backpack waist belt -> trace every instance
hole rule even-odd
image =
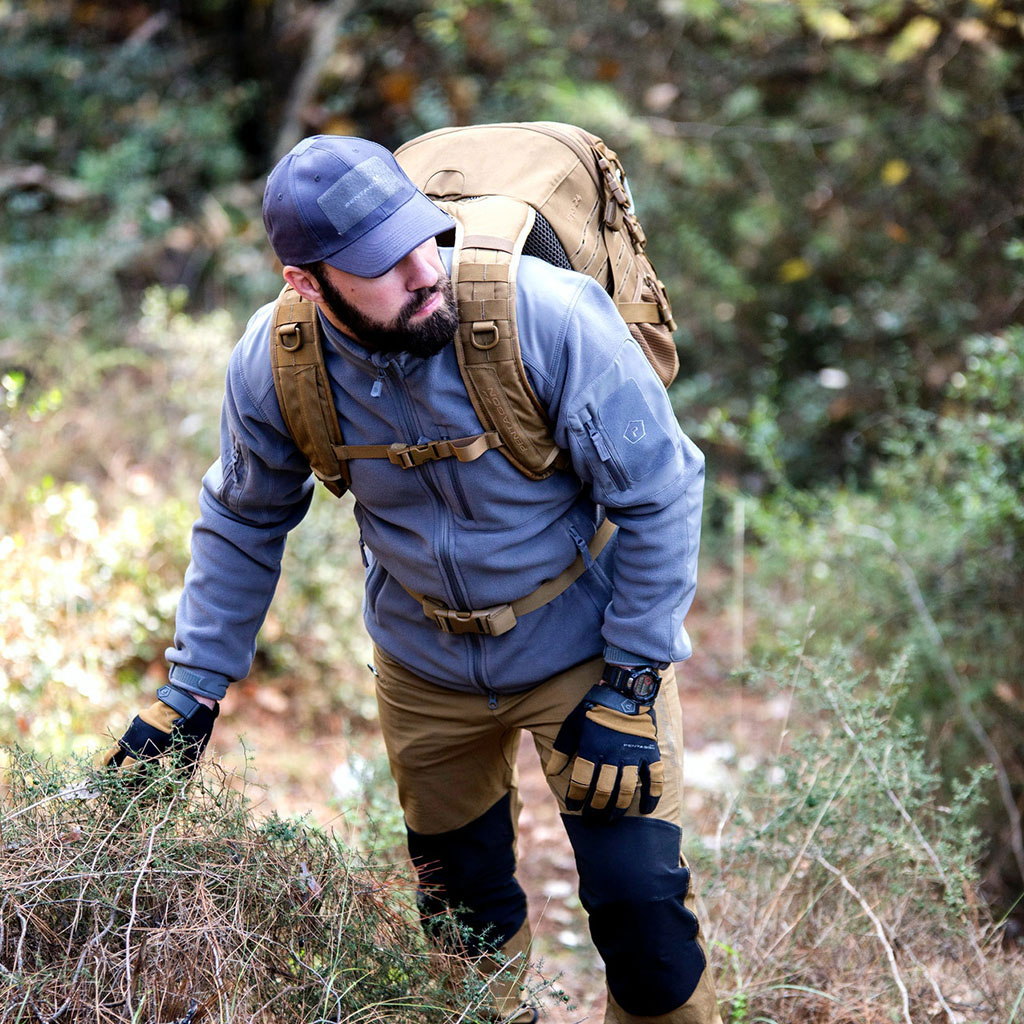
[[[483,609],[466,611],[450,608],[430,597],[418,593],[403,585],[403,589],[421,604],[424,613],[441,631],[452,634],[470,633],[497,636],[504,634],[516,625],[518,617],[540,608],[565,592],[587,570],[589,561],[580,552],[571,564],[559,575],[543,583],[532,593],[511,603],[498,605]],[[616,528],[607,518],[597,530],[588,545],[589,559],[596,559],[613,535]]]

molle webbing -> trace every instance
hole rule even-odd
[[[296,444],[309,461],[312,471],[331,492],[339,497],[348,488],[350,481],[346,463],[335,452],[342,443],[342,437],[324,359],[316,306],[299,295],[290,285],[285,285],[275,305],[270,343],[273,377],[285,425]]]

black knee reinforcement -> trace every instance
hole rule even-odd
[[[428,933],[444,939],[440,926],[449,908],[466,933],[462,938],[470,953],[477,954],[496,950],[514,936],[526,919],[526,897],[515,878],[514,828],[512,823],[510,795],[506,795],[482,815],[459,829],[440,834],[426,835],[407,828],[409,851],[418,875],[418,903],[422,921]]]
[[[589,824],[579,816],[562,815],[573,847],[580,876],[580,899],[590,918],[590,931],[595,944],[605,963],[609,990],[623,1010],[638,1016],[657,1016],[671,1012],[684,1004],[695,990],[707,963],[697,940],[699,922],[684,904],[689,884],[689,871],[679,863],[680,829],[669,822],[648,818],[624,818],[611,825]]]

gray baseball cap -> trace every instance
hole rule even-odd
[[[418,190],[387,149],[373,142],[354,137],[319,135],[304,139],[279,161],[268,177],[263,203],[263,218],[271,246],[282,264],[300,266],[320,261],[358,276],[376,278],[425,241],[454,227],[454,221]]]

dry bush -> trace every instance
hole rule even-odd
[[[41,764],[17,751],[0,811],[0,1013],[2,1022],[95,1022],[99,1024],[187,1024],[204,1021],[310,1024],[317,1022],[478,1022],[482,981],[463,961],[428,950],[420,934],[409,877],[359,862],[332,834],[278,816],[256,821],[234,780],[209,767],[187,786],[170,770],[154,766],[134,775]],[[85,776],[88,780],[70,793],[68,786]]]
[[[845,658],[838,654],[822,664],[798,656],[792,680],[791,742],[783,743],[777,757],[758,770],[721,816],[716,861],[703,869],[714,881],[708,895],[719,941],[719,986],[726,1023],[835,1024],[1010,1024],[1024,1020],[1024,950],[1010,946],[979,895],[977,865],[981,846],[971,825],[978,800],[977,777],[968,781],[944,798],[938,776],[923,756],[920,738],[893,711],[905,684],[903,662],[869,680],[854,672]]]

